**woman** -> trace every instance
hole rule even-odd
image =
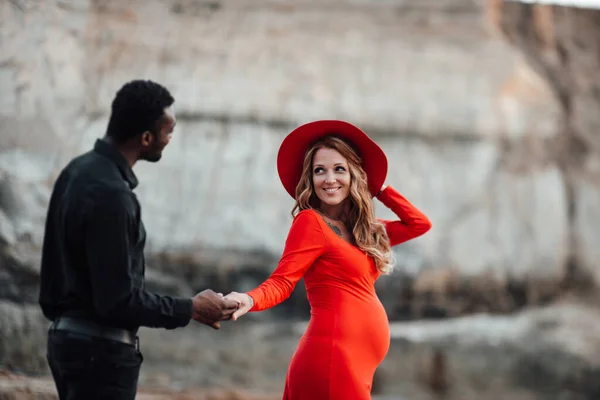
[[[276,269],[264,283],[247,293],[231,292],[226,298],[238,301],[241,305],[233,316],[234,321],[248,311],[260,311],[275,306],[288,298],[300,278],[304,277],[311,312],[310,322],[289,365],[283,400],[369,400],[374,372],[387,353],[390,339],[387,315],[374,289],[376,278],[392,270],[391,247],[424,234],[432,227],[427,217],[390,186],[384,186],[388,161],[382,150],[358,128],[344,121],[327,120],[308,123],[296,129],[287,136],[280,147],[277,162],[279,176],[286,190],[296,201],[292,213],[294,219],[288,235],[282,257]],[[400,218],[395,221],[379,220],[375,218],[372,197],[376,197]]]

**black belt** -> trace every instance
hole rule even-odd
[[[59,317],[52,325],[50,329],[70,331],[92,337],[110,340],[127,344],[137,346],[137,337],[135,333],[128,330],[104,326],[93,322],[84,320],[67,317]]]

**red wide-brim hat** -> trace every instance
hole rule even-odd
[[[387,158],[382,149],[359,128],[347,122],[339,120],[319,120],[302,125],[290,132],[283,141],[279,149],[277,159],[277,168],[280,179],[286,191],[294,198],[296,189],[301,177],[305,154],[311,145],[318,140],[329,135],[336,136],[348,142],[357,152],[362,161],[362,166],[366,173],[370,192],[373,198],[379,192],[386,179],[388,165]]]

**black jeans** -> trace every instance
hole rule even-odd
[[[95,338],[61,330],[51,330],[48,335],[47,358],[57,389],[60,400],[97,400],[101,399],[128,400],[135,400],[140,369],[143,357],[138,348],[132,345]]]

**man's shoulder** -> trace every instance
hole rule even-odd
[[[65,166],[64,171],[78,171],[87,173],[89,175],[96,175],[100,173],[105,173],[108,171],[115,169],[108,160],[92,150],[86,152],[75,157]]]
[[[83,183],[86,183],[90,185],[99,186],[98,189],[106,188],[109,189],[128,188],[122,184],[122,178],[117,167],[109,160],[93,151],[89,151],[72,159],[63,170],[64,173]]]
[[[94,203],[102,202],[111,199],[118,201],[123,199],[127,200],[131,197],[132,193],[127,183],[122,177],[115,165],[93,151],[89,151],[72,159],[65,167],[57,179],[57,183],[63,181],[62,185],[70,187],[66,190],[82,199],[89,198]]]

